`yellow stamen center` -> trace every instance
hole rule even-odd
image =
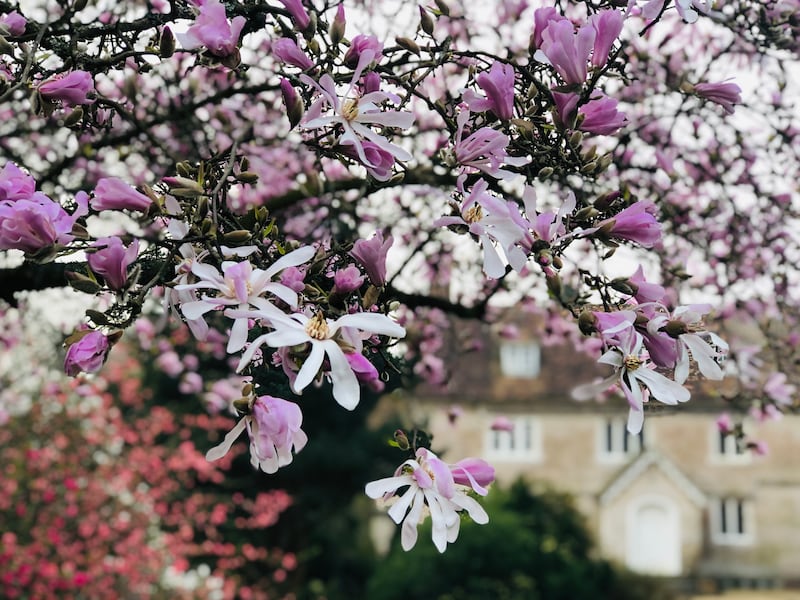
[[[642,365],[644,361],[637,356],[629,355],[623,361],[625,366],[628,371],[634,371]]]
[[[329,328],[325,318],[321,312],[317,312],[307,323],[305,327],[305,331],[311,338],[319,340],[326,340],[329,336]]]
[[[483,217],[483,212],[481,206],[476,204],[476,205],[467,210],[464,216],[465,222],[470,223],[475,223],[480,221]]]
[[[347,121],[351,121],[358,117],[359,112],[358,101],[355,99],[348,99],[343,103],[342,108],[342,115]]]

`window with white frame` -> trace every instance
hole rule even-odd
[[[739,444],[735,435],[726,434],[718,429],[715,424],[712,433],[712,458],[717,462],[739,464],[746,464],[751,462],[751,454],[743,445]]]
[[[486,438],[486,452],[487,458],[497,460],[538,462],[542,456],[540,424],[535,417],[527,416],[516,416],[507,418],[511,425],[509,430],[488,430]]]
[[[750,503],[742,498],[732,497],[718,498],[712,503],[711,526],[712,541],[717,544],[744,545],[752,543],[754,536],[753,517]]]
[[[601,423],[598,438],[598,457],[601,462],[622,462],[629,458],[640,454],[645,448],[644,428],[639,434],[632,434],[628,432],[626,420],[621,418],[609,418]]]
[[[533,341],[516,341],[512,342],[504,342],[500,347],[500,363],[502,374],[508,377],[523,378],[533,379],[537,377],[540,371],[541,365],[541,351],[539,345]]]

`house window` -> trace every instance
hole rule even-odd
[[[751,462],[751,455],[749,451],[740,444],[739,444],[735,435],[727,435],[719,430],[715,424],[712,431],[712,457],[715,462],[735,464],[747,464]]]
[[[711,524],[712,528],[712,541],[717,544],[739,545],[752,543],[753,537],[753,520],[750,503],[740,498],[729,497],[716,499],[712,506]]]
[[[622,462],[629,458],[640,454],[645,448],[644,429],[638,434],[630,434],[627,429],[626,420],[619,418],[611,418],[602,423],[598,438],[598,455],[601,462]]]
[[[501,430],[489,430],[486,439],[486,457],[496,460],[517,461],[526,461],[535,462],[541,460],[541,437],[539,423],[534,417],[525,416],[509,417],[512,426],[509,431]]]
[[[501,370],[504,375],[508,377],[536,379],[540,371],[541,363],[541,352],[538,344],[531,341],[526,342],[513,342],[503,343],[500,348],[500,360]]]

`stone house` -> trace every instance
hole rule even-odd
[[[389,396],[385,409],[397,402],[434,436],[434,447],[446,461],[478,455],[495,465],[499,485],[508,484],[522,475],[534,486],[569,492],[584,514],[603,556],[639,572],[682,579],[694,589],[709,590],[732,587],[800,586],[800,415],[751,426],[754,436],[768,444],[770,453],[760,457],[738,447],[733,438],[721,436],[714,421],[725,405],[710,390],[694,389],[692,400],[679,407],[648,410],[642,435],[630,436],[626,430],[627,405],[620,399],[583,404],[570,399],[570,388],[603,373],[592,359],[565,346],[541,346],[532,335],[505,341],[484,326],[459,324],[458,331],[475,326],[472,337],[482,339],[481,350],[447,357],[454,376],[446,391],[421,388],[402,397]],[[513,423],[513,431],[493,431],[490,424],[501,415]],[[459,415],[453,423],[448,412],[456,405]]]

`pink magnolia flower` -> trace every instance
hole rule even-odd
[[[489,492],[485,488],[491,484],[495,478],[495,469],[484,460],[476,458],[465,458],[450,466],[451,473],[456,484],[468,486],[481,495],[485,495]]]
[[[600,93],[593,96],[587,103],[580,107],[578,114],[583,117],[578,128],[583,131],[600,135],[610,135],[614,133],[627,123],[627,118],[625,114],[617,110],[618,101]]]
[[[0,201],[0,250],[16,249],[28,253],[34,253],[56,243],[67,244],[75,238],[71,233],[75,219],[64,210],[58,203],[54,202],[42,194],[37,193],[32,200],[25,199]]]
[[[210,54],[219,57],[228,57],[236,52],[240,34],[246,22],[245,16],[237,16],[230,23],[227,18],[224,5],[218,0],[206,0],[200,7],[200,11],[193,25],[183,34],[176,34],[184,47],[189,50],[205,46]]]
[[[383,44],[375,36],[371,35],[358,34],[351,40],[350,45],[343,58],[344,64],[350,68],[354,68],[358,65],[361,55],[368,50],[372,53],[372,61],[378,62],[382,59]]]
[[[635,300],[641,304],[651,302],[661,302],[666,294],[666,290],[663,286],[656,284],[647,282],[644,276],[642,267],[640,264],[635,273],[628,278],[628,282],[633,289]]]
[[[415,458],[407,460],[396,470],[394,476],[371,482],[365,486],[365,493],[371,498],[388,500],[396,496],[401,488],[409,488],[389,507],[388,514],[396,524],[401,524],[401,545],[406,552],[415,545],[418,537],[417,527],[426,517],[426,512],[430,514],[432,526],[432,539],[439,552],[444,552],[448,543],[452,543],[457,539],[460,525],[460,512],[465,510],[473,521],[479,524],[488,524],[488,515],[479,503],[465,493],[468,488],[484,496],[487,491],[478,483],[474,474],[483,475],[488,474],[485,469],[474,464],[457,466],[459,484],[455,480],[451,465],[445,463],[429,450],[421,448],[416,451]]]
[[[38,90],[42,97],[53,102],[59,102],[64,106],[76,106],[95,102],[88,95],[94,91],[94,85],[91,73],[85,71],[78,70],[57,75],[39,85]]]
[[[364,281],[364,277],[355,265],[350,265],[344,268],[336,270],[333,275],[334,283],[334,292],[341,294],[346,294],[351,292],[360,288]]]
[[[513,113],[515,73],[513,66],[495,60],[488,72],[481,72],[476,79],[477,83],[485,93],[485,97],[480,96],[472,90],[465,91],[463,97],[471,112],[482,112],[490,110],[502,120],[507,120],[513,118]]]
[[[98,239],[93,246],[98,250],[87,254],[87,260],[91,270],[103,277],[108,287],[114,290],[123,290],[127,281],[127,267],[134,262],[138,255],[139,244],[137,239],[126,248],[119,237],[107,237]]]
[[[151,206],[152,200],[147,196],[139,192],[120,179],[113,177],[100,179],[95,188],[93,197],[90,202],[92,208],[97,211],[108,210],[131,210],[144,212]]]
[[[533,47],[537,49],[541,47],[543,42],[543,33],[552,22],[563,21],[567,20],[564,16],[560,14],[556,8],[552,7],[537,8],[534,12],[534,30],[531,38]]]
[[[594,28],[596,34],[593,49],[591,61],[592,65],[596,67],[603,67],[606,63],[612,46],[622,30],[624,19],[624,14],[616,10],[610,9],[598,12],[591,16],[588,21],[590,25]]]
[[[283,37],[273,42],[271,48],[274,55],[280,60],[285,63],[299,68],[303,70],[311,69],[314,65],[313,61],[299,48],[295,40],[287,37]]]
[[[584,384],[573,389],[572,396],[579,401],[592,399],[612,386],[617,385],[621,388],[630,406],[627,428],[630,433],[637,434],[641,431],[644,419],[643,407],[649,395],[665,404],[673,405],[690,400],[690,392],[680,384],[667,378],[651,368],[647,355],[642,352],[643,337],[631,329],[626,329],[623,333],[618,345],[613,347],[602,355],[597,362],[613,366],[616,370],[610,377],[598,383]]]
[[[348,87],[340,97],[333,79],[329,74],[323,74],[318,83],[305,74],[300,75],[301,81],[317,90],[321,95],[309,108],[303,123],[306,129],[333,128],[340,127],[342,132],[336,140],[336,144],[353,146],[360,162],[369,168],[378,166],[367,157],[363,145],[364,140],[369,141],[398,160],[404,161],[411,160],[412,156],[405,150],[377,134],[370,126],[391,127],[406,129],[410,128],[414,121],[414,115],[406,111],[381,111],[378,105],[389,100],[399,101],[394,95],[380,91],[374,91],[357,94],[356,86],[364,69],[374,58],[374,52],[370,50],[363,51]],[[329,114],[322,114],[327,110],[333,111]]]
[[[0,17],[0,31],[5,31],[7,35],[16,36],[20,36],[24,34],[27,23],[26,19],[15,10]]]
[[[306,10],[302,4],[302,0],[278,0],[286,9],[289,13],[294,23],[301,31],[306,29],[310,23],[310,19]]]
[[[360,239],[355,242],[349,254],[354,258],[364,267],[371,282],[377,287],[382,287],[386,281],[386,258],[389,249],[392,245],[394,240],[391,235],[384,240],[383,233],[378,231],[368,240]]]
[[[558,73],[567,84],[581,84],[585,82],[587,75],[587,64],[595,43],[596,31],[591,25],[585,25],[575,32],[572,23],[567,20],[551,20],[542,34],[542,42],[534,57],[538,61],[552,65]]]
[[[395,157],[389,152],[372,142],[364,140],[361,144],[366,163],[363,163],[368,173],[378,181],[387,181],[391,178],[395,161]],[[354,146],[349,145],[343,147],[343,153],[352,158],[361,162],[357,150]]]
[[[772,400],[780,404],[787,405],[791,405],[796,391],[796,386],[788,383],[788,379],[786,374],[781,372],[774,372],[768,378],[763,387],[765,394]]]
[[[293,459],[293,454],[301,451],[307,443],[307,435],[301,430],[302,420],[302,412],[297,404],[275,397],[265,395],[258,397],[251,401],[248,414],[244,415],[219,445],[209,450],[206,455],[207,461],[215,461],[225,456],[242,431],[246,429],[250,440],[251,465],[269,474],[275,473],[278,469],[291,463]]]
[[[348,328],[360,335],[384,335],[397,338],[405,337],[405,329],[385,315],[376,313],[357,313],[344,315],[335,320],[326,319],[320,311],[312,317],[299,313],[290,315],[280,314],[270,311],[230,311],[229,316],[260,318],[263,324],[269,324],[274,330],[255,339],[244,352],[237,368],[239,372],[251,361],[262,344],[277,348],[290,347],[308,344],[310,350],[292,384],[293,391],[299,395],[317,377],[327,357],[333,397],[341,406],[352,411],[360,402],[360,391],[357,377],[346,357],[345,352],[339,342]],[[345,342],[349,352],[353,351],[352,344]]]
[[[469,169],[478,170],[498,179],[508,179],[514,177],[513,173],[501,168],[503,165],[514,166],[522,166],[531,161],[525,157],[512,157],[508,155],[506,149],[510,141],[509,137],[499,131],[489,127],[483,127],[465,137],[464,130],[470,115],[469,111],[462,111],[456,118],[457,128],[452,153],[456,163]]]
[[[107,336],[98,331],[89,331],[78,340],[71,344],[67,351],[64,364],[64,370],[67,375],[74,376],[81,372],[92,373],[99,371],[107,357],[110,346]]]
[[[614,217],[601,222],[598,227],[602,233],[612,238],[627,240],[637,243],[646,248],[650,248],[660,242],[662,234],[661,225],[654,216],[657,210],[652,202],[644,200],[639,201],[624,209]]]
[[[727,114],[734,114],[734,105],[741,104],[741,89],[736,83],[723,82],[721,83],[700,83],[693,86],[694,92],[701,97],[722,106]]]

